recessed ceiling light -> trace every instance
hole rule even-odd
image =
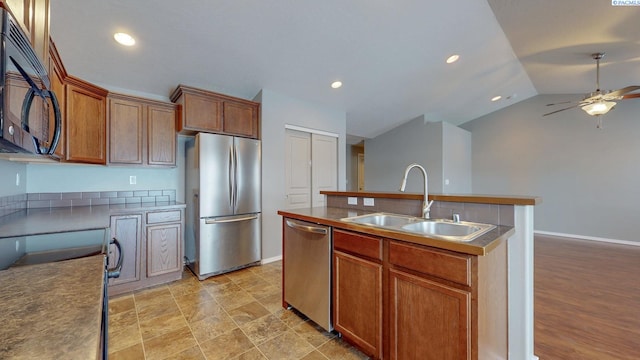
[[[491,97],[491,101],[494,102],[502,99],[502,96],[498,95],[499,96],[494,96],[492,99]]]
[[[457,61],[458,61],[460,56],[456,54],[454,54],[447,58],[446,63],[449,64],[453,63]]]
[[[343,86],[341,85],[343,85],[341,81],[334,81],[331,85],[332,88],[337,89],[341,87]]]
[[[135,40],[131,35],[124,33],[115,33],[114,35],[114,39],[119,43],[125,46],[132,46],[135,44]]]

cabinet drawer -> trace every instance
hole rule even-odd
[[[335,229],[333,235],[334,249],[364,256],[375,259],[382,260],[382,241],[381,239]]]
[[[152,224],[168,222],[173,222],[181,220],[181,210],[173,210],[169,211],[147,212],[147,224]]]
[[[472,281],[471,268],[471,260],[472,256],[418,246],[392,241],[389,243],[389,260],[392,264],[448,280],[465,285],[470,286]]]

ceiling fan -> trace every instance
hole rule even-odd
[[[640,86],[629,86],[613,91],[604,91],[600,89],[599,78],[599,67],[600,61],[605,55],[605,53],[595,53],[590,56],[596,61],[596,90],[590,94],[586,95],[584,99],[571,106],[550,112],[543,115],[545,116],[557,113],[566,110],[579,107],[591,116],[598,116],[606,114],[609,111],[616,105],[616,101],[632,98],[640,98],[640,93],[630,94],[630,93],[640,89]],[[602,128],[601,118],[598,118],[597,128]],[[547,106],[553,106],[570,102],[547,104]]]

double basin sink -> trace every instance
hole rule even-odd
[[[371,214],[344,218],[340,220],[349,222],[391,230],[410,233],[427,237],[452,241],[468,242],[473,240],[496,227],[495,225],[462,221],[455,222],[451,220],[443,219],[428,219],[404,215],[379,212]]]

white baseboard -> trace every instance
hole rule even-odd
[[[279,261],[283,259],[282,255],[278,255],[280,256],[277,256],[265,259],[262,259],[261,262],[262,265],[274,262]]]
[[[535,234],[553,236],[569,238],[592,241],[597,241],[601,242],[618,244],[636,246],[640,246],[640,241],[634,241],[613,239],[597,237],[588,236],[571,234],[561,233],[542,231],[535,230],[534,233]]]

